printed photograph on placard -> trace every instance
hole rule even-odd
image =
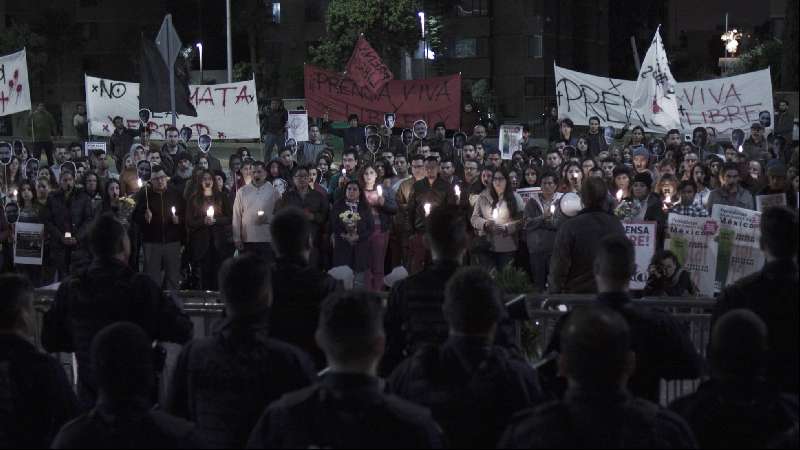
[[[503,125],[500,127],[499,140],[499,146],[501,153],[501,158],[504,160],[511,160],[514,152],[520,149],[520,143],[523,138],[523,127],[520,125]]]

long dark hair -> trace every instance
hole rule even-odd
[[[488,190],[492,199],[492,207],[496,208],[500,200],[499,196],[493,184],[494,176],[498,173],[502,174],[506,181],[506,188],[503,194],[503,199],[505,201],[511,217],[514,219],[520,218],[521,214],[511,184],[509,173],[506,169],[501,167],[493,171],[492,176],[492,180]]]
[[[36,193],[35,184],[29,180],[25,179],[20,182],[17,188],[18,189],[17,202],[19,206],[20,210],[24,209],[32,205],[27,205],[23,198],[22,193],[23,187],[27,185],[32,193],[32,204],[36,204]]]

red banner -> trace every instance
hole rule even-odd
[[[443,121],[448,129],[458,130],[460,126],[461,100],[461,74],[422,80],[401,81],[397,80],[389,82],[376,94],[357,86],[354,81],[337,73],[306,64],[305,69],[305,94],[307,107],[310,117],[323,117],[327,114],[330,120],[346,120],[349,114],[357,114],[362,123],[382,125],[385,113],[396,113],[396,127],[411,128],[416,120],[423,119],[432,128],[435,123]]]
[[[394,76],[390,69],[383,63],[379,55],[362,36],[359,38],[346,68],[346,76],[354,81],[359,87],[371,90],[375,94],[379,93],[380,89],[388,82],[393,80]]]

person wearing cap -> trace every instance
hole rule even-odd
[[[180,281],[181,245],[184,234],[184,224],[180,217],[185,217],[185,201],[182,192],[169,187],[167,174],[162,166],[153,165],[149,188],[140,190],[136,196],[136,206],[132,215],[133,220],[139,227],[143,244],[144,258],[144,270],[157,285],[169,290],[175,290],[179,288]],[[175,213],[171,212],[174,206]]]
[[[752,160],[762,159],[762,153],[769,151],[767,141],[763,134],[764,128],[760,122],[753,122],[750,129],[750,137],[746,140],[744,142],[742,146],[742,151]]]
[[[719,204],[754,210],[755,206],[753,195],[740,184],[740,178],[739,165],[731,162],[726,162],[721,168],[719,177],[720,183],[720,187],[712,191],[708,200],[708,211],[713,214],[713,205]]]
[[[174,174],[170,179],[169,184],[170,188],[182,193],[186,192],[186,186],[193,174],[193,167],[190,154],[185,151],[181,151],[173,158],[176,165]]]
[[[793,209],[796,209],[796,201],[786,181],[787,175],[786,166],[780,160],[772,160],[767,165],[767,178],[768,184],[756,195],[776,195],[783,194],[786,198],[786,205]]]

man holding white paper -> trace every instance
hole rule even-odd
[[[278,191],[266,180],[267,174],[266,165],[261,160],[254,164],[252,183],[243,187],[237,191],[233,209],[233,238],[235,246],[240,252],[252,252],[269,261],[274,258],[271,244],[272,240],[270,228],[277,201],[280,197]]]

